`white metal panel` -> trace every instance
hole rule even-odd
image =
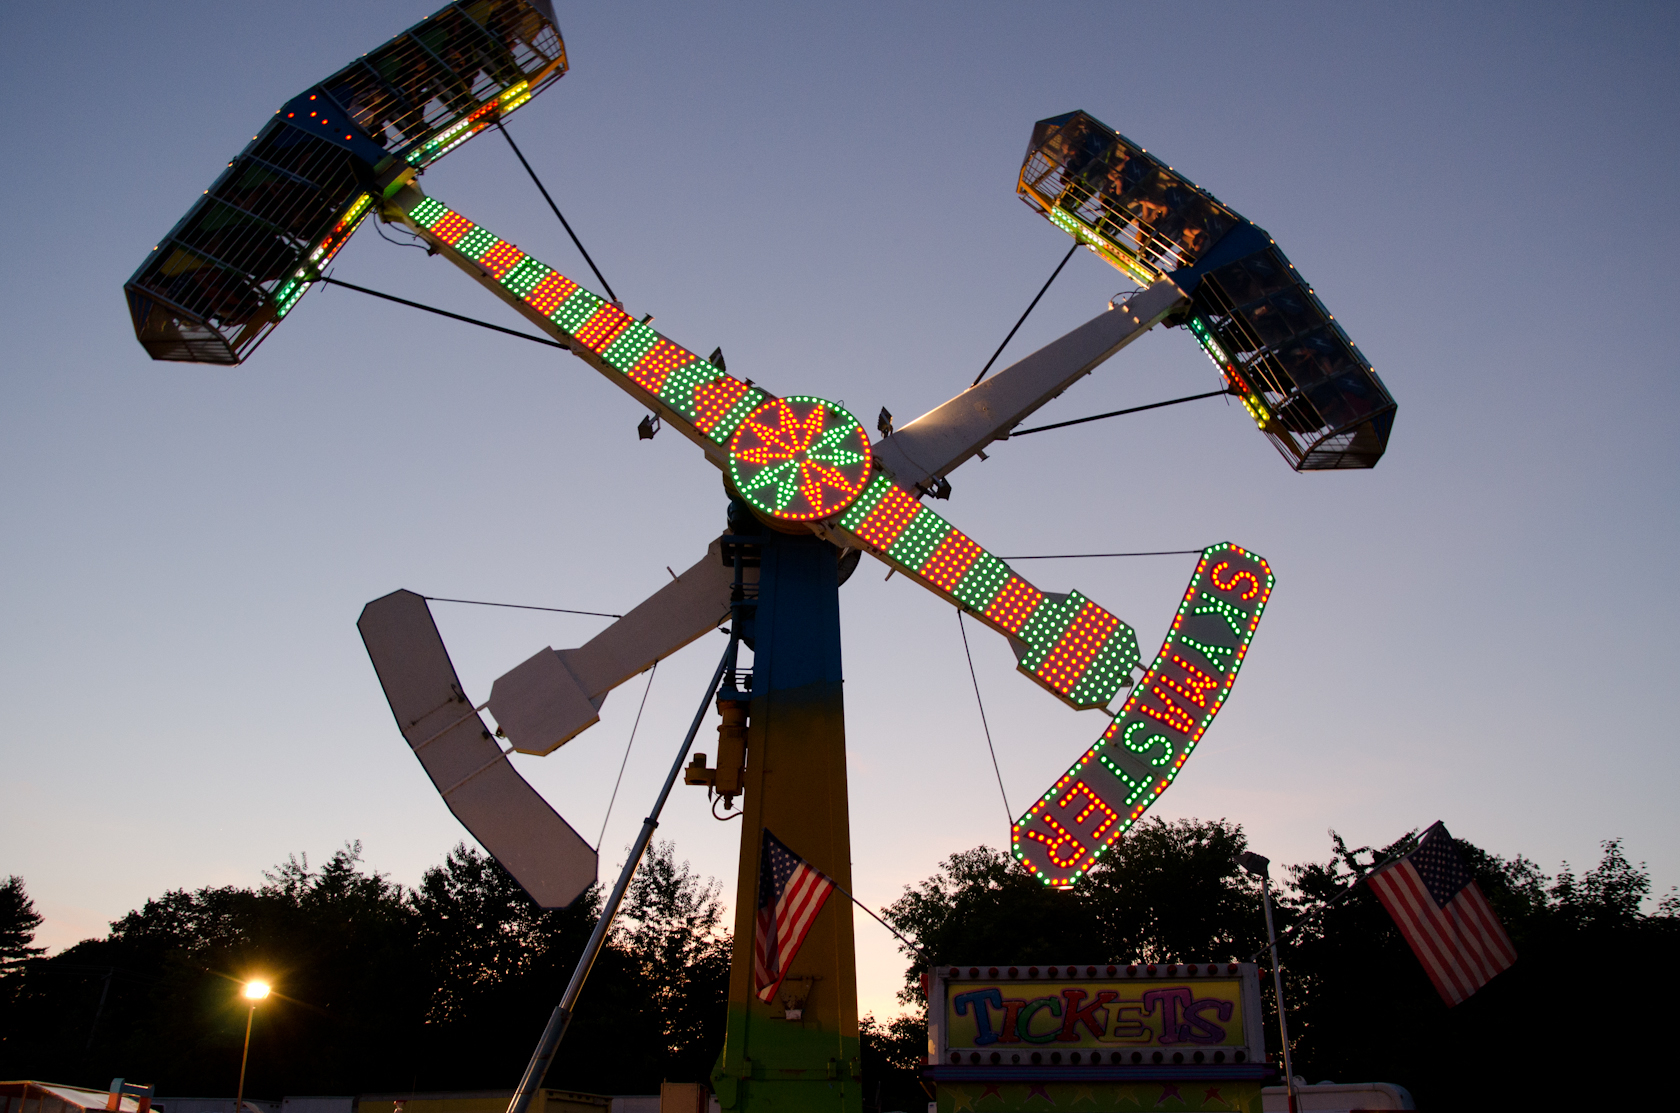
[[[1165,277],[1144,290],[894,432],[875,446],[875,459],[907,489],[945,475],[1003,435],[1080,378],[1188,302],[1183,293]]]
[[[581,647],[559,651],[546,648],[495,681],[488,706],[503,733],[520,753],[547,754],[598,721],[597,713],[612,690],[721,624],[729,616],[733,569],[722,564],[721,541],[712,542],[706,556]],[[744,582],[756,583],[757,569],[744,569]]]
[[[1411,1094],[1401,1085],[1378,1082],[1343,1084],[1323,1083],[1296,1086],[1296,1109],[1305,1113],[1357,1113],[1368,1110],[1410,1110],[1416,1108]],[[1289,1108],[1287,1086],[1277,1085],[1262,1088],[1263,1109],[1268,1113],[1286,1113]]]
[[[513,768],[464,693],[423,596],[399,590],[366,605],[357,625],[401,731],[450,809],[480,844],[503,865],[541,908],[568,906],[596,880],[596,853]]]
[[[721,540],[713,540],[704,557],[580,648],[560,652],[560,656],[597,709],[612,689],[722,624],[729,615],[733,570],[722,563]],[[746,584],[756,584],[757,568],[743,570]]]
[[[597,709],[557,652],[546,647],[494,682],[488,706],[501,732],[518,752],[545,755],[598,721]]]

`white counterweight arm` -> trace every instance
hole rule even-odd
[[[1187,298],[1171,280],[1165,277],[1111,309],[895,431],[873,447],[877,462],[906,488],[917,488],[955,469],[1134,340],[1187,303]]]
[[[488,707],[515,750],[531,754],[547,754],[598,721],[598,712],[611,690],[720,625],[729,615],[734,572],[722,561],[720,541],[714,540],[705,557],[579,648],[556,651],[547,647],[499,678],[493,685]],[[745,582],[756,583],[757,568],[743,569]]]

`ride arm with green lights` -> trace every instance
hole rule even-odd
[[[1119,694],[1140,659],[1132,628],[1076,592],[1060,596],[1043,592],[928,508],[873,461],[867,435],[849,414],[816,398],[777,399],[750,383],[735,379],[612,304],[410,186],[395,194],[385,213],[407,225],[443,255],[696,444],[746,498],[770,516],[796,521],[842,545],[868,551],[1011,639],[1021,672],[1078,709],[1106,706]],[[509,733],[518,749],[545,753],[565,739],[550,736],[521,738]],[[1135,321],[1102,345],[1109,354],[1145,326]],[[808,444],[777,439],[802,435],[800,422],[814,422]],[[1005,388],[1017,389],[1025,375],[1000,375]],[[1114,321],[1127,315],[1123,308],[1104,315]],[[1045,401],[1057,392],[1038,388]],[[545,663],[543,675],[560,676]],[[518,690],[510,672],[508,692]]]
[[[407,185],[386,204],[385,214],[407,225],[435,249],[596,370],[702,449],[708,460],[721,469],[726,468],[728,439],[748,413],[769,397],[766,392],[734,377],[657,333],[652,327],[423,193],[416,185]]]
[[[866,551],[1009,638],[1021,671],[1075,709],[1106,707],[1129,683],[1140,657],[1133,629],[1077,592],[1057,596],[1041,591],[929,508],[889,470],[854,417],[832,403],[809,397],[778,398],[725,372],[412,187],[406,187],[387,209],[449,259],[701,447],[738,493],[768,517],[804,526],[835,544]],[[1169,785],[1221,707],[1237,674],[1274,582],[1263,558],[1225,543],[1205,551],[1162,648],[1098,741],[1013,825],[1013,852],[1026,868],[1050,886],[1073,885]],[[544,651],[496,681],[490,705],[516,749],[544,754],[589,725],[609,689],[655,659],[653,643],[683,645],[716,621],[722,578],[701,568],[690,571],[691,585],[671,584],[580,651]],[[895,461],[910,475],[930,464],[950,470],[1123,345],[1183,305],[1171,282],[1158,282],[1127,303],[1004,372],[991,392],[975,388],[909,426]]]

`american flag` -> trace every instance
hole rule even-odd
[[[754,949],[755,977],[758,996],[765,1002],[771,1002],[816,916],[835,887],[834,882],[791,851],[766,828],[763,833],[758,894],[758,905]]]
[[[1516,961],[1516,952],[1502,925],[1461,860],[1446,829],[1438,822],[1426,831],[1416,850],[1369,876],[1369,884],[1395,922],[1448,1006],[1459,1004]]]

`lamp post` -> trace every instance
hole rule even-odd
[[[236,1101],[233,1113],[242,1113],[243,1092],[252,1026],[257,1002],[268,997],[272,989],[266,982],[256,980],[245,983],[241,993],[250,1003],[243,1049]]]
[[[1269,858],[1246,851],[1232,859],[1239,866],[1262,879],[1263,905],[1274,978],[1274,987],[1279,1017],[1280,1034],[1286,1079],[1286,1092],[1289,1113],[1295,1113],[1297,1105],[1282,989],[1280,968],[1269,891]]]

